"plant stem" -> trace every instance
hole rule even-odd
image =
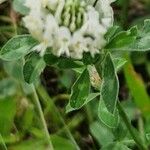
[[[1,134],[0,133],[0,137],[1,141],[0,139],[1,142],[0,143],[2,143],[4,147],[5,150],[8,150],[6,145]]]
[[[120,102],[118,101],[117,105],[119,112],[119,113],[123,120],[126,126],[132,137],[136,143],[140,150],[147,150],[146,146],[143,144],[143,143],[138,137],[133,129],[127,116]]]
[[[34,85],[32,85],[34,99],[36,106],[40,116],[41,122],[43,126],[43,128],[47,141],[49,145],[49,150],[54,150],[50,136],[48,130],[46,122],[44,116],[40,102],[38,96]]]
[[[76,148],[76,150],[80,150],[80,149],[76,142],[69,129],[68,128],[68,127],[65,123],[63,118],[62,117],[58,111],[58,114],[61,121],[64,126],[64,128],[72,142],[75,146]]]
[[[59,111],[55,105],[53,101],[44,88],[45,87],[39,86],[38,90],[37,88],[38,93],[43,100],[48,102],[49,104],[50,102],[51,108],[55,114],[59,119],[61,124],[63,125],[66,132],[68,136],[74,145],[75,145],[76,149],[76,150],[80,150],[80,149],[73,136],[72,135],[65,122]]]
[[[142,117],[140,116],[138,120],[138,128],[141,136],[144,143],[146,142],[145,136],[144,125]]]

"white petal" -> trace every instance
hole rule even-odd
[[[51,47],[52,46],[54,42],[53,42],[56,38],[58,34],[58,31],[59,27],[53,15],[50,14],[46,16],[46,20],[45,25],[43,36],[43,41],[45,41],[48,45],[49,46]]]
[[[32,36],[40,41],[42,40],[43,33],[44,23],[42,21],[40,16],[36,13],[31,13],[33,14],[30,14],[27,16],[23,18],[23,20],[25,24],[26,28],[28,28],[30,33],[32,34]]]
[[[58,37],[57,41],[58,45],[57,44],[58,49],[58,53],[57,51],[58,56],[62,55],[63,54],[67,54],[65,55],[70,56],[69,49],[70,42],[71,38],[71,34],[68,28],[64,27],[60,27],[58,33]]]
[[[42,43],[38,45],[33,48],[33,51],[36,51],[40,53],[40,56],[43,56],[44,55],[47,48],[47,45],[44,43]]]

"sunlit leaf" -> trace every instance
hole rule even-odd
[[[3,60],[10,61],[17,60],[23,57],[28,54],[37,43],[37,41],[36,41],[29,35],[18,35],[14,37],[7,42],[2,48],[0,52],[0,58]]]

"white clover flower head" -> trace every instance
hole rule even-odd
[[[26,27],[34,38],[38,40],[40,44],[34,47],[34,50],[39,51],[42,57],[49,46],[52,50],[52,53],[57,56],[65,55],[72,58],[78,59],[82,59],[84,52],[90,52],[93,57],[97,53],[99,53],[101,49],[105,46],[106,42],[104,36],[109,28],[113,25],[113,13],[112,9],[110,5],[113,0],[99,0],[95,8],[93,6],[93,0],[26,0],[25,4],[30,10],[29,14],[23,18]]]

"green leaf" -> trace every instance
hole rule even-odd
[[[101,121],[103,123],[110,128],[116,128],[118,126],[119,122],[119,114],[117,109],[115,107],[114,114],[110,113],[107,108],[103,100],[100,100],[98,111],[98,114],[99,118]]]
[[[66,107],[66,113],[68,113],[72,111],[77,110],[79,109],[88,103],[93,100],[101,94],[98,93],[90,93],[86,100],[82,106],[80,106],[80,108],[72,108],[70,105],[70,101]]]
[[[58,66],[58,67],[62,69],[66,69],[79,68],[83,67],[83,65],[80,61],[76,61],[70,58],[65,58],[61,57],[60,59],[59,57]]]
[[[0,52],[0,57],[2,60],[11,61],[17,60],[23,57],[28,54],[37,43],[37,41],[36,41],[29,35],[18,35],[8,41],[2,48]]]
[[[114,36],[118,34],[120,30],[120,27],[118,26],[114,26],[109,29],[108,30],[108,31],[105,36],[105,38],[108,42],[112,40],[114,37]]]
[[[14,0],[13,3],[13,7],[15,11],[23,15],[27,15],[29,11],[29,10],[30,9],[25,6],[24,5],[26,0]]]
[[[137,40],[132,43],[134,44],[131,44],[131,47],[130,45],[128,50],[133,51],[146,51],[150,50],[150,18],[149,20],[145,20],[143,28],[139,30],[138,35],[136,39]]]
[[[46,65],[42,57],[38,56],[40,55],[36,53],[33,53],[27,60],[23,68],[23,72],[25,81],[30,84],[37,80],[40,75],[44,69]]]
[[[83,55],[82,62],[86,65],[88,65],[95,64],[98,60],[104,58],[102,56],[104,55],[100,54],[96,54],[93,58],[89,52],[84,52]]]
[[[90,130],[92,134],[92,135],[98,142],[100,146],[108,145],[109,143],[113,142],[114,138],[113,133],[112,135],[112,131],[111,133],[110,131],[106,126],[101,123],[97,121],[98,122],[93,122],[90,126]]]
[[[115,51],[120,51],[118,50],[125,51],[146,51],[150,50],[150,19],[146,19],[148,20],[145,20],[144,25],[142,29],[138,29],[137,27],[132,27],[130,30],[121,32],[114,37],[106,47],[106,49],[109,49]]]
[[[127,60],[123,58],[113,58],[113,60],[116,72],[120,70],[127,62]]]
[[[45,64],[52,66],[50,65],[54,65],[58,63],[59,58],[56,56],[50,53],[46,53],[44,56],[44,61],[47,63]]]
[[[13,125],[13,122],[16,111],[16,104],[14,99],[10,98],[5,98],[7,99],[0,100],[0,134],[2,134],[2,136],[8,136],[9,133],[10,135],[10,131]]]
[[[118,98],[119,86],[118,79],[115,69],[110,53],[109,55],[109,52],[105,58],[103,66],[102,84],[101,87],[101,100],[104,100],[106,107],[107,108],[109,112],[114,113],[114,111],[116,107],[116,103]]]
[[[120,141],[125,140],[123,139],[129,140],[128,137],[128,130],[124,124],[123,120],[121,118],[120,120],[117,127],[112,130],[112,132],[115,138],[115,141]]]
[[[17,85],[17,83],[21,84],[23,92],[27,95],[32,93],[33,91],[32,86],[25,82],[24,81],[23,69],[23,65],[24,59],[18,59],[20,60],[13,61],[9,62],[11,61],[3,61],[3,65],[6,73],[10,76],[11,76],[15,79],[16,83]],[[38,86],[38,82],[33,84],[35,84],[35,86]],[[9,93],[7,90],[6,93]]]
[[[55,65],[61,69],[68,69],[79,68],[83,67],[83,63],[79,62],[81,61],[74,60],[70,58],[64,57],[58,57],[50,53],[47,53],[46,55],[45,53],[44,60],[46,63],[46,64],[52,66],[50,65]]]
[[[2,99],[6,97],[12,96],[16,93],[17,87],[15,81],[10,78],[6,78],[0,81],[0,99]]]
[[[77,109],[81,107],[85,102],[88,97],[90,89],[90,79],[89,74],[87,69],[85,69],[82,74],[81,74],[77,80],[74,84],[72,88],[71,93],[70,103],[71,107]]]
[[[115,36],[108,44],[106,47],[106,49],[115,50],[128,50],[129,46],[129,45],[134,44],[132,43],[136,40],[137,36],[137,31],[138,33],[137,27],[134,27],[129,30],[127,31],[122,31]]]

